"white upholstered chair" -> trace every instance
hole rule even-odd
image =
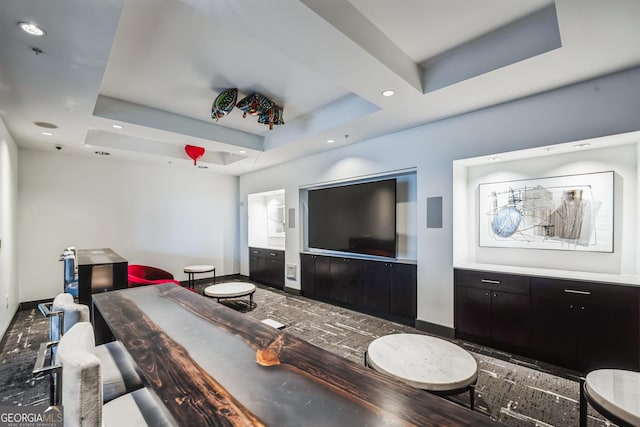
[[[78,322],[61,337],[56,354],[56,363],[61,365],[62,373],[62,404],[64,408],[64,427],[111,427],[137,427],[147,426],[160,427],[177,425],[174,419],[157,397],[144,387],[103,404],[103,388],[101,384],[102,371],[100,358],[94,353],[95,345],[93,326],[87,322]]]
[[[118,340],[94,347],[93,353],[100,361],[102,369],[103,399],[105,403],[125,393],[131,392],[142,387],[142,382],[136,371],[135,363],[122,344]],[[64,293],[56,296],[48,313],[50,320],[50,341],[57,341],[78,322],[89,322],[90,318],[88,306],[75,303],[72,295]]]

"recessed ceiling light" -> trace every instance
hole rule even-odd
[[[43,130],[42,134],[48,136],[52,136],[53,134],[52,132],[44,131]]]
[[[382,95],[386,97],[394,96],[395,92],[393,89],[388,89],[383,91],[382,90]]]
[[[247,151],[245,150],[240,150],[239,153],[242,154],[246,154]]]
[[[588,143],[584,143],[582,144],[578,144],[573,147],[575,148],[585,148],[590,146],[590,144]]]
[[[22,22],[18,22],[18,26],[25,32],[32,35],[37,36],[42,36],[46,34],[45,30],[35,24],[27,22],[21,21]]]
[[[123,126],[118,124],[112,124],[112,127],[116,129],[123,129]]]
[[[487,161],[496,161],[500,160],[500,157],[492,157],[487,159],[489,160]]]
[[[332,139],[328,139],[327,142],[329,144],[331,144],[335,142],[336,141]]]
[[[54,124],[47,122],[34,122],[35,125],[40,127],[50,129],[54,129],[58,128],[58,126]]]
[[[95,154],[102,156],[109,156],[110,154],[109,152],[103,151],[95,151]]]

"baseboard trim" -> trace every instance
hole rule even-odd
[[[299,296],[303,295],[302,294],[300,289],[298,289],[294,288],[285,286],[284,288],[284,292],[287,293]]]
[[[450,339],[455,339],[455,329],[437,324],[427,322],[416,318],[415,325],[416,329],[425,332],[442,337]]]
[[[35,309],[39,306],[37,305],[43,303],[48,303],[53,301],[53,298],[48,298],[50,299],[45,299],[32,301],[22,302],[18,305],[18,311]]]

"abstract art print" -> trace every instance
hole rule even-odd
[[[614,171],[520,180],[483,184],[479,184],[479,245],[485,247],[527,248],[601,252],[613,252],[613,217]]]

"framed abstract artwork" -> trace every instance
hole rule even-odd
[[[613,252],[614,200],[614,171],[518,180],[483,184],[479,184],[479,245],[485,247],[548,249],[576,251]]]

